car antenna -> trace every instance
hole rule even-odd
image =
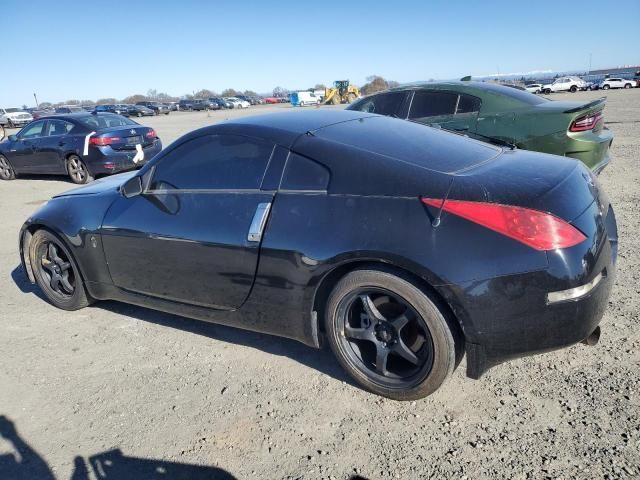
[[[433,221],[432,224],[433,227],[436,228],[440,225],[441,221],[442,211],[443,213],[444,206],[450,194],[455,177],[452,177],[447,189],[445,196],[443,199],[437,215],[436,216]]]

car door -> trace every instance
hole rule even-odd
[[[63,156],[65,148],[69,141],[68,135],[74,126],[72,123],[59,119],[49,119],[46,124],[44,134],[39,141],[37,148],[38,153],[42,170],[54,174],[62,174],[66,173]]]
[[[179,145],[161,159],[149,174],[143,194],[135,197],[117,199],[107,213],[103,222],[102,233],[103,247],[113,282],[119,288],[173,301],[221,309],[235,309],[242,305],[250,292],[257,266],[261,233],[266,221],[275,192],[261,190],[261,182],[275,146],[263,140],[233,135],[203,135]]]
[[[43,135],[46,120],[40,120],[29,124],[19,131],[9,150],[6,154],[17,172],[30,173],[48,173],[42,169],[41,160],[41,156],[38,150],[39,142]]]

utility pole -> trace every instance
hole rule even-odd
[[[33,93],[34,98],[35,100],[37,110],[39,108],[39,104],[37,98],[36,93]]]
[[[592,65],[592,53],[590,53],[589,56],[589,73],[591,73]]]

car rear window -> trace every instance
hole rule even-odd
[[[439,172],[450,173],[470,168],[490,160],[502,152],[499,148],[455,134],[446,132],[420,124],[383,116],[371,116],[354,121],[342,122],[312,131],[314,136],[351,146],[363,150]]]
[[[137,123],[124,117],[117,115],[93,115],[77,119],[80,123],[89,128],[96,131],[107,128],[118,127],[123,126],[138,125]]]

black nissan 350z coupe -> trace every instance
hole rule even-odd
[[[73,311],[98,300],[113,299],[189,317],[292,338],[318,348],[325,338],[341,365],[363,386],[380,395],[403,400],[420,398],[437,390],[467,353],[467,375],[474,379],[502,361],[583,342],[594,345],[599,335],[599,325],[614,281],[618,237],[614,212],[595,177],[577,160],[493,146],[453,134],[393,118],[352,111],[314,111],[247,117],[193,131],[175,142],[138,171],[110,177],[54,197],[27,220],[20,233],[21,260],[30,280],[37,283],[54,306]]]

